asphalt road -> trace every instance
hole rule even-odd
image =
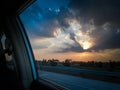
[[[69,75],[61,74],[50,72],[42,71],[38,70],[39,76],[40,77],[42,78],[58,84],[67,88],[71,90],[120,90],[120,84],[113,83],[109,82],[100,81],[96,80],[87,79],[80,77],[73,76]]]
[[[84,73],[89,74],[100,75],[109,76],[116,77],[120,77],[120,72],[112,72],[106,71],[102,71],[98,70],[100,71],[95,70],[83,69],[70,67],[54,66],[42,66],[41,69],[50,69],[60,71],[58,70],[66,71],[74,73]]]

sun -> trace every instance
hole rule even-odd
[[[89,49],[91,47],[91,43],[87,41],[83,41],[85,42],[81,43],[82,48],[85,50]]]

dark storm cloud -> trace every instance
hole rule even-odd
[[[77,43],[76,43],[73,45],[72,45],[68,43],[62,43],[67,46],[68,46],[68,48],[64,48],[64,50],[62,47],[54,51],[55,53],[59,53],[70,52],[83,52],[84,51],[82,47],[79,47],[81,46]]]
[[[94,18],[95,22],[96,25],[100,25],[105,23],[106,22],[111,22],[117,25],[118,23],[120,26],[119,20],[120,22],[120,0],[71,0],[70,7],[71,8],[77,12],[77,15],[83,17],[84,20],[88,20],[89,19]]]
[[[50,0],[50,3],[47,3],[43,0],[38,0],[35,4],[27,9],[21,16],[23,18],[23,22],[27,29],[29,30],[30,38],[38,38],[42,37],[49,38],[53,37],[55,38],[53,33],[57,29],[55,28],[60,28],[65,33],[69,33],[70,37],[70,39],[74,41],[76,45],[72,45],[68,43],[62,43],[68,46],[70,48],[61,48],[61,50],[56,52],[67,52],[71,51],[78,52],[82,52],[84,51],[78,42],[75,38],[76,34],[68,29],[70,26],[70,24],[65,20],[68,19],[74,19],[78,21],[82,27],[81,31],[84,33],[85,33],[90,29],[86,27],[88,26],[86,25],[94,25],[95,27],[95,29],[88,34],[90,37],[94,39],[94,41],[95,45],[90,49],[88,50],[97,50],[115,48],[120,48],[120,4],[120,0],[67,0],[67,3],[66,0],[59,0],[55,2],[54,0]],[[59,9],[59,12],[55,10]],[[106,23],[111,24],[109,25],[105,25],[107,24]],[[107,27],[102,27],[105,26]]]
[[[68,49],[70,50],[66,50],[68,51],[79,52],[83,52],[84,51],[83,48],[79,45],[80,44],[76,42],[76,45],[74,46],[72,46]]]
[[[120,0],[71,0],[71,2],[69,6],[69,7],[73,12],[74,10],[75,16],[76,18],[81,21],[83,25],[82,26],[82,32],[86,32],[87,30],[83,27],[85,23],[88,23],[92,18],[94,21],[95,29],[90,33],[88,34],[93,38],[95,38],[95,46],[90,49],[93,49],[98,50],[105,49],[116,48],[120,48],[120,32],[119,34],[120,26]],[[107,23],[111,24],[108,26],[107,26],[106,30],[102,27]],[[117,32],[118,30],[118,34]]]
[[[98,28],[100,29],[96,28],[98,29],[93,32],[92,33],[92,37],[97,39],[95,39],[96,45],[92,48],[90,49],[98,50],[107,49],[120,48],[120,41],[119,43],[120,39],[120,34],[119,29],[115,28],[111,28],[106,31],[102,28]]]
[[[73,46],[69,47],[71,48],[67,48],[54,51],[54,53],[60,53],[71,52],[71,51],[74,52],[81,52],[85,51],[81,48]]]

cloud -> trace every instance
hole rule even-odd
[[[28,32],[30,36],[30,37],[34,38],[39,37],[50,37],[50,38],[54,36],[53,33],[55,29],[59,27],[58,20],[58,13],[60,13],[62,9],[59,8],[63,7],[67,7],[67,6],[69,2],[69,0],[63,1],[65,0],[60,0],[56,1],[52,0],[48,0],[49,3],[44,2],[44,0],[39,0],[34,3],[23,12],[22,13],[21,15],[20,13],[20,17],[24,25],[26,30],[29,30],[29,32]]]
[[[45,14],[44,16],[44,11],[41,11],[40,7],[37,6],[37,5],[33,5],[34,7],[31,7],[29,8],[19,16],[21,17],[26,30],[29,30],[29,32],[28,32],[30,36],[30,37],[34,38],[39,37],[53,37],[53,33],[55,28],[58,27],[58,24],[56,20],[55,19],[54,15],[50,16],[51,15],[45,16],[47,13]],[[52,14],[52,12],[50,12],[47,14]],[[34,8],[35,6],[37,7],[35,8]]]
[[[120,6],[120,1],[118,0],[99,0],[101,1],[93,0],[71,0],[71,3],[69,5],[69,10],[78,21],[80,21],[81,27],[81,32],[84,33],[84,37],[87,33],[87,36],[92,39],[92,42],[96,44],[88,50],[90,50],[95,49],[93,50],[109,49],[116,48],[120,48],[120,44],[119,39],[120,41],[120,35],[119,31],[120,25],[119,20],[120,22],[119,14],[120,16],[120,10],[119,4]],[[117,32],[118,30],[118,34]]]
[[[58,2],[52,2],[55,0],[49,0],[49,4],[45,2],[42,0],[40,0],[30,7],[24,12],[20,15],[25,26],[25,29],[28,30],[28,33],[31,39],[31,43],[33,43],[33,48],[36,49],[46,49],[51,52],[79,52],[83,52],[95,50],[96,51],[107,49],[120,48],[120,41],[119,43],[120,37],[120,22],[119,24],[120,18],[119,19],[120,11],[120,6],[119,8],[120,1],[118,0],[99,0],[101,1],[93,0],[58,0]],[[88,50],[83,50],[83,49],[87,49]],[[37,40],[37,42],[35,41],[33,40]]]
[[[94,38],[95,37],[94,41],[96,45],[90,49],[98,50],[107,49],[109,49],[120,48],[120,41],[119,43],[120,37],[120,33],[117,33],[117,27],[113,27],[111,24],[105,23],[105,24],[98,27],[90,33],[90,36]]]
[[[50,48],[48,48],[52,50],[51,51],[55,53],[69,52],[71,51],[72,52],[78,52],[79,50],[79,52],[83,50],[77,42],[71,39],[71,37],[70,33],[66,32],[63,30],[61,29],[63,28],[58,28],[55,33],[56,33],[55,36],[51,41],[52,44]]]
[[[32,45],[32,48],[35,49],[43,49],[48,48],[51,44],[50,40],[51,42],[51,38],[31,38],[30,41]]]
[[[93,0],[71,0],[70,7],[73,11],[77,12],[77,16],[81,16],[84,20],[88,20],[89,19],[94,18],[95,22],[96,25],[100,25],[106,23],[104,22],[109,22],[116,23],[120,25],[119,23],[120,19],[119,17],[120,13],[120,9],[119,4],[120,6],[120,1],[118,0],[99,0],[101,1]]]

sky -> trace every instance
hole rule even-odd
[[[26,30],[32,46],[36,61],[37,60],[47,59],[51,59],[53,58],[58,59],[62,61],[66,59],[71,59],[75,61],[110,61],[108,60],[120,61],[120,1],[118,0],[36,0],[35,2],[26,9],[20,14],[20,17]]]

